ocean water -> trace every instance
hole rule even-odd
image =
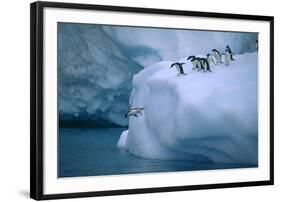
[[[110,175],[131,174],[143,173],[166,172],[184,171],[205,170],[218,169],[241,168],[248,168],[253,166],[249,165],[229,164],[203,163],[174,160],[157,160],[145,159],[134,156],[124,151],[119,150],[116,146],[121,133],[125,129],[123,128],[59,128],[58,159],[58,177],[67,177],[90,176]]]

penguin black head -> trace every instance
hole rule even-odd
[[[176,62],[172,64],[171,64],[170,68],[171,68],[175,65],[181,66],[186,63],[182,63]]]
[[[209,57],[211,55],[209,53],[205,56]]]
[[[218,51],[216,49],[212,49],[212,51]]]
[[[176,62],[174,63],[172,63],[170,67],[171,68],[175,65],[179,64]]]
[[[195,56],[190,56],[186,59],[189,60],[195,58]]]

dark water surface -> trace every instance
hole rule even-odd
[[[208,163],[198,163],[186,161],[170,160],[157,160],[145,159],[134,156],[126,152],[119,150],[116,146],[121,133],[125,128],[85,128],[59,128],[59,149],[58,147],[59,154],[59,177],[92,176],[142,173],[163,172],[182,171],[203,170],[216,169],[237,168],[252,167],[245,165],[240,165]]]

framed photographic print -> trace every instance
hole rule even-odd
[[[175,191],[265,185],[273,185],[273,105],[274,17],[264,16],[124,7],[50,2],[36,2],[31,4],[31,179],[31,197],[35,200]]]

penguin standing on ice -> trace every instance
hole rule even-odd
[[[258,51],[258,40],[256,40],[256,51]]]
[[[226,50],[227,49],[229,54],[230,54],[232,62],[233,60],[234,62],[233,53],[229,46],[227,44],[226,46]]]
[[[185,74],[183,70],[183,66],[182,65],[186,63],[181,63],[177,62],[172,64],[171,64],[170,68],[174,67],[175,66],[178,72],[178,75],[188,75],[186,74]]]
[[[230,65],[231,57],[231,55],[228,49],[226,47],[225,51],[225,55],[224,59],[225,61],[225,65],[228,66]]]
[[[207,59],[205,58],[198,58],[201,63],[201,64],[203,68],[202,68],[205,73],[207,71],[212,72],[210,68],[210,65]]]
[[[195,60],[196,57],[194,56],[190,56],[186,59],[191,61],[193,66],[192,69],[193,70],[194,70],[200,67],[198,66],[196,61]]]
[[[207,54],[206,56],[209,64],[210,65],[213,63],[215,66],[216,64],[211,54]]]
[[[200,60],[195,56],[190,56],[186,59],[189,60],[190,60],[193,66],[192,70],[198,69],[196,70],[199,71],[203,69],[204,69]]]
[[[221,59],[221,55],[219,51],[216,49],[211,50],[213,51],[213,54],[216,60],[216,65],[220,64],[221,63],[222,63]]]

